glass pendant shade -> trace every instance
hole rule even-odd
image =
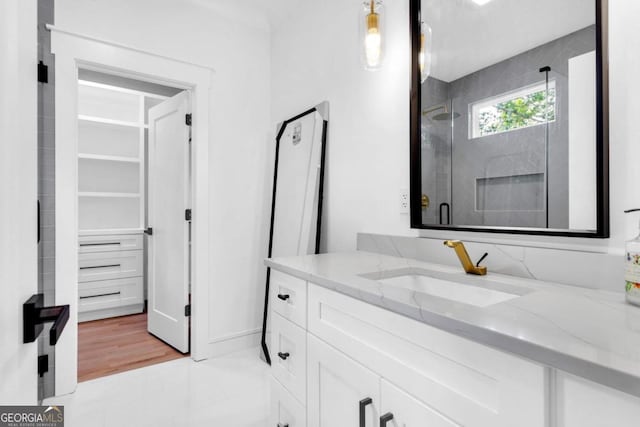
[[[384,19],[382,0],[368,0],[363,3],[362,12],[360,16],[360,25],[362,41],[362,59],[365,69],[370,70],[374,70],[379,69],[382,64],[384,55]]]
[[[432,31],[430,26],[424,23],[421,24],[420,43],[420,47],[419,54],[418,58],[421,78],[421,82],[424,83],[427,79],[431,73],[432,59]]]

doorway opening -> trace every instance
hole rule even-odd
[[[190,91],[86,68],[78,68],[77,150],[78,262],[78,380],[83,381],[183,357],[190,352],[191,143],[191,96]]]

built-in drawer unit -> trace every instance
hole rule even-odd
[[[109,230],[100,235],[93,232],[83,232],[79,235],[78,258],[79,263],[78,278],[78,316],[79,322],[138,313],[142,312],[144,308],[144,239],[142,231],[130,232],[124,232],[120,230]]]
[[[306,427],[306,414],[305,407],[292,396],[276,379],[272,377],[271,382],[271,406],[269,426],[276,427]]]
[[[306,399],[306,365],[307,361],[306,344],[306,331],[274,312],[271,319],[271,345],[270,350],[272,357],[272,372],[275,378],[287,389],[303,404]]]
[[[79,236],[79,253],[88,253],[99,252],[118,251],[141,250],[143,249],[143,236],[139,234],[127,234],[125,235],[83,235]]]
[[[538,365],[457,336],[395,313],[309,283],[308,290],[309,317],[308,331],[388,380],[405,393],[428,405],[428,410],[442,415],[439,425],[457,425],[487,427],[537,427],[545,425],[545,368]]]
[[[82,313],[95,310],[101,310],[130,305],[143,304],[142,285],[142,277],[127,278],[92,282],[84,282],[79,284],[78,292],[79,296],[78,305],[78,312]]]
[[[295,323],[303,328],[306,328],[307,316],[307,283],[303,280],[271,269],[270,276],[270,282],[271,306],[274,312]]]
[[[109,280],[121,278],[143,276],[143,251],[113,251],[109,252],[79,253],[79,282],[84,282],[104,280]]]

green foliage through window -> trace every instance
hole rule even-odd
[[[555,85],[551,85],[547,92],[546,88],[525,94],[519,94],[510,99],[491,104],[485,104],[479,107],[474,117],[476,121],[474,137],[479,137],[513,130],[542,124],[555,120]]]

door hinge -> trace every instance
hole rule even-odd
[[[38,82],[44,83],[48,83],[48,66],[43,63],[43,61],[39,61],[38,66],[38,70],[37,74]]]
[[[191,126],[192,124],[192,114],[190,113],[185,115],[185,122],[187,126]]]
[[[185,220],[187,221],[191,221],[192,217],[192,210],[190,209],[186,209],[185,212]]]
[[[48,355],[44,354],[46,355],[42,355],[38,356],[38,375],[42,378],[44,374],[48,372],[48,366],[49,362]]]
[[[186,317],[190,317],[191,315],[191,305],[189,304],[187,305],[185,305],[185,315]]]

